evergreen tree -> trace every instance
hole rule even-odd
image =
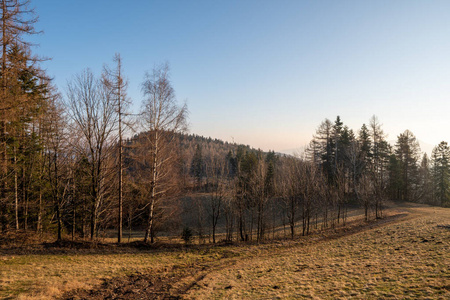
[[[432,178],[431,173],[430,159],[428,158],[427,153],[424,153],[420,164],[418,176],[418,182],[419,200],[423,203],[433,204],[433,182]]]
[[[389,194],[392,200],[400,200],[402,199],[401,195],[403,185],[404,186],[402,174],[402,170],[401,163],[397,158],[395,154],[391,154],[389,160],[389,169],[388,167],[389,175]]]
[[[237,172],[237,162],[231,150],[230,149],[226,156],[227,168],[228,174],[227,174],[230,178],[234,178],[236,176]]]
[[[382,207],[382,202],[386,195],[386,191],[388,184],[387,170],[389,165],[389,159],[391,152],[391,148],[389,144],[386,140],[386,137],[382,129],[382,126],[376,116],[372,116],[370,120],[369,129],[372,147],[369,153],[371,153],[371,157],[368,171],[373,189],[372,188],[375,210],[375,214],[376,218],[381,217]]]
[[[310,155],[317,165],[319,165],[329,181],[331,181],[333,177],[334,159],[334,154],[333,130],[333,125],[329,119],[325,119],[319,126],[314,136],[312,144],[310,145],[309,152],[314,151]]]
[[[435,183],[435,192],[436,198],[438,202],[441,206],[449,206],[450,204],[450,149],[447,143],[443,141],[437,146],[433,149],[432,156],[432,160],[433,166],[432,166],[434,185]]]
[[[417,185],[418,161],[420,153],[420,149],[419,144],[416,139],[414,135],[407,129],[405,132],[399,135],[396,145],[395,154],[397,160],[400,165],[401,171],[401,179],[402,180],[398,181],[400,193],[400,200],[411,201],[416,200],[416,194],[415,188]]]
[[[34,184],[32,175],[35,171],[35,164],[38,145],[38,131],[36,127],[38,117],[45,105],[41,104],[45,99],[43,95],[46,83],[41,82],[46,79],[45,74],[39,69],[38,64],[39,59],[32,55],[29,43],[25,40],[25,36],[35,34],[34,25],[37,20],[34,14],[34,10],[29,7],[29,1],[23,0],[0,0],[0,9],[1,56],[0,65],[0,159],[0,225],[2,230],[6,230],[14,220],[15,228],[19,230],[19,209],[22,205],[23,223],[24,228],[28,228],[28,210]],[[14,205],[7,203],[14,198]],[[10,207],[14,207],[15,213],[11,213]],[[19,206],[19,200],[24,204]]]
[[[267,169],[265,173],[264,186],[264,193],[266,197],[269,197],[273,195],[274,191],[275,166],[276,165],[277,157],[274,151],[269,151],[266,156],[265,162],[267,167]]]
[[[340,116],[337,116],[332,131],[333,131],[332,146],[332,155],[333,161],[332,168],[333,180],[335,179],[338,169],[341,167],[343,158],[343,148],[344,148],[342,144],[343,122],[341,121]]]
[[[366,165],[370,162],[372,155],[371,151],[372,147],[372,142],[371,142],[369,130],[365,124],[363,124],[359,132],[358,142],[359,144],[359,148],[361,153],[361,157],[362,157]]]
[[[200,144],[197,144],[195,152],[192,161],[190,171],[191,175],[195,178],[197,189],[200,189],[202,182],[202,180],[205,175],[205,167],[202,154],[202,148]]]

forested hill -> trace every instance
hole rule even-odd
[[[225,160],[228,156],[235,156],[239,149],[244,152],[261,152],[264,157],[269,152],[265,152],[259,149],[256,149],[248,145],[227,142],[216,138],[206,137],[194,134],[176,134],[175,136],[176,142],[173,144],[179,146],[180,163],[181,163],[186,173],[190,173],[193,160],[197,151],[197,155],[201,154],[201,157],[204,164],[208,165],[215,159],[221,159]],[[141,133],[128,140],[128,144],[130,145],[142,138],[145,133]]]
[[[194,134],[179,134],[178,137],[181,148],[185,162],[189,167],[192,163],[192,161],[196,151],[198,152],[197,148],[201,149],[201,153],[204,161],[207,162],[211,162],[214,157],[221,158],[225,159],[227,155],[231,152],[231,154],[235,154],[239,147],[246,151],[259,151],[251,147],[252,146],[247,145],[225,142],[219,139],[214,139],[210,137],[205,137]]]

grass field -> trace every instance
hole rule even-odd
[[[346,299],[350,298],[369,299],[389,298],[394,299],[450,299],[450,213],[450,209],[410,205],[387,209],[384,219],[367,223],[360,220],[349,222],[345,228],[319,233],[293,241],[283,240],[260,245],[196,246],[171,249],[153,249],[138,247],[110,247],[91,249],[48,248],[44,249],[0,249],[0,299],[46,299],[50,298],[77,299],[103,299],[107,297],[118,299],[146,298],[161,299],[168,296],[190,299]]]
[[[207,274],[197,287],[189,292],[187,298],[199,298],[212,299],[216,298],[241,299],[245,298],[262,299],[296,299],[303,298],[324,299],[371,298],[416,299],[420,298],[437,299],[450,299],[450,229],[437,225],[450,224],[450,210],[433,208],[408,209],[409,214],[377,227],[305,247],[294,247],[239,262],[232,266]]]

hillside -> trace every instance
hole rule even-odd
[[[217,157],[225,159],[229,153],[235,154],[238,148],[242,148],[246,151],[261,151],[248,145],[225,142],[219,139],[192,134],[177,134],[176,136],[177,144],[180,145],[182,160],[188,171],[195,153],[197,146],[201,148],[203,159],[207,163],[212,161],[213,157]],[[140,133],[127,140],[127,144],[131,144],[136,141],[139,141],[145,133]]]
[[[390,217],[372,226],[362,227],[357,230],[349,229],[346,234],[317,242],[307,243],[286,249],[273,250],[208,272],[186,295],[185,299],[213,299],[222,298],[255,299],[268,298],[273,299],[334,298],[369,299],[373,298],[448,299],[450,295],[450,255],[448,251],[450,244],[449,209],[412,206],[394,208],[389,211]]]
[[[231,245],[205,246],[188,246],[170,249],[166,248],[100,245],[96,248],[72,248],[49,244],[44,245],[30,244],[25,248],[0,248],[0,298],[48,299],[52,297],[63,299],[130,299],[135,298],[158,299],[174,298],[181,299],[262,299],[344,298],[363,299],[394,298],[426,299],[448,299],[450,295],[450,209],[414,204],[390,205],[383,220],[364,222],[361,215],[353,217],[346,226],[327,231],[319,231],[310,236],[261,244],[240,243]]]

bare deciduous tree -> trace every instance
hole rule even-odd
[[[211,219],[212,233],[213,243],[216,243],[216,235],[219,218],[222,214],[225,198],[230,196],[231,185],[230,181],[227,177],[228,169],[227,171],[225,159],[215,156],[212,159],[211,164],[207,165],[206,171],[206,175],[210,184],[209,197],[209,215]]]
[[[90,70],[85,70],[74,78],[68,85],[67,98],[67,105],[72,122],[72,130],[79,132],[80,139],[75,146],[78,150],[89,161],[90,191],[91,203],[90,230],[91,240],[96,235],[98,222],[99,209],[104,197],[107,187],[105,180],[108,173],[107,162],[111,154],[111,140],[115,129],[116,119],[115,105],[110,91],[103,86],[100,81],[96,79]]]
[[[118,226],[117,224],[118,232],[118,243],[121,243],[122,239],[123,208],[123,173],[124,169],[123,160],[123,146],[124,120],[128,115],[126,111],[130,103],[127,97],[126,91],[128,83],[123,76],[123,71],[122,60],[120,54],[116,54],[114,57],[115,69],[111,69],[105,65],[102,77],[102,82],[106,88],[111,94],[116,110],[118,121],[118,189]]]
[[[185,131],[186,127],[187,105],[178,106],[175,97],[174,90],[170,82],[169,73],[169,66],[166,64],[161,67],[155,68],[152,72],[146,74],[142,87],[144,98],[141,115],[141,121],[143,128],[146,132],[144,136],[146,141],[145,149],[146,155],[142,157],[144,161],[142,162],[150,169],[150,177],[148,198],[148,214],[146,230],[144,241],[154,243],[155,213],[155,206],[174,189],[174,185],[170,182],[174,172],[173,165],[176,161],[177,154],[175,134],[180,133]]]
[[[70,156],[66,155],[68,153],[65,120],[63,114],[63,109],[56,96],[49,106],[48,112],[44,119],[43,126],[43,140],[45,147],[45,158],[47,174],[46,178],[50,185],[50,193],[53,200],[53,204],[56,215],[57,229],[57,239],[62,240],[62,230],[63,226],[62,221],[64,197],[68,189],[67,174],[69,173],[67,169]]]

